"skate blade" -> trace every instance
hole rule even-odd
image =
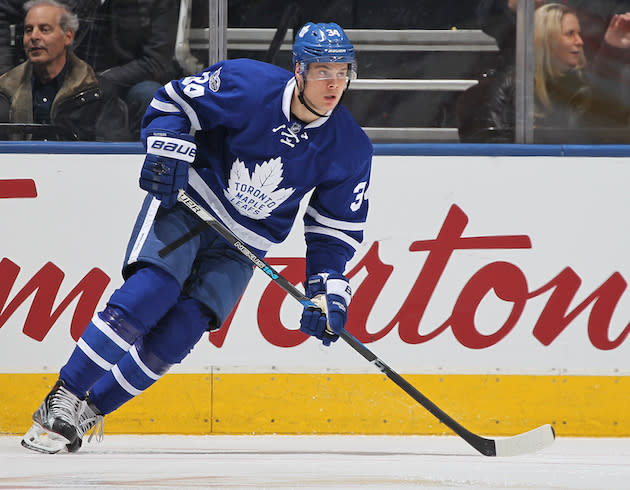
[[[48,454],[54,454],[64,449],[69,442],[66,438],[54,432],[48,430],[36,423],[34,423],[24,436],[21,442],[22,446],[30,450]]]

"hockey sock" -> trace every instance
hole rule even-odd
[[[105,310],[95,316],[84,331],[67,363],[61,369],[60,376],[66,383],[66,388],[81,398],[97,380],[111,369],[125,354],[139,337],[158,322],[176,302],[179,295],[179,283],[170,275],[152,265],[138,270],[112,295]]]
[[[125,356],[101,379],[90,389],[90,399],[104,415],[111,412],[149,387],[167,371],[171,365],[181,362],[208,328],[210,322],[215,316],[198,300],[183,296],[157,326],[137,341]]]
[[[96,314],[83,333],[67,363],[61,368],[60,376],[65,382],[68,389],[82,399],[91,385],[114,366],[117,361],[127,352],[140,333],[131,323],[125,320],[121,311],[108,305],[103,312]]]
[[[171,364],[164,362],[145,348],[143,340],[139,339],[124,357],[104,376],[90,389],[90,399],[104,415],[110,413],[132,398],[139,394],[154,383],[170,368]]]

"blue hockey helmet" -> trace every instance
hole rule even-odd
[[[309,63],[315,62],[332,63],[348,63],[348,80],[356,79],[356,65],[354,48],[342,28],[337,23],[315,23],[309,22],[300,29],[295,39],[293,47],[293,68],[298,64],[298,72],[303,75]]]

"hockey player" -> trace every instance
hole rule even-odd
[[[313,190],[304,218],[306,246],[306,295],[319,301],[323,311],[304,309],[299,328],[330,346],[345,325],[351,291],[343,270],[363,238],[372,153],[371,141],[339,101],[356,74],[355,51],[341,27],[333,23],[307,24],[298,32],[293,49],[293,73],[272,65],[245,59],[222,61],[196,76],[170,82],[158,91],[142,122],[146,154],[139,185],[148,192],[129,242],[123,269],[124,284],[112,294],[104,310],[96,314],[83,333],[66,364],[61,368],[59,379],[33,416],[33,425],[21,441],[24,447],[42,452],[77,451],[87,431],[102,435],[103,417],[149,387],[174,364],[181,362],[206,331],[219,328],[235,305],[253,274],[252,264],[210,228],[162,258],[157,252],[198,225],[198,218],[176,202],[178,190],[183,188],[261,257],[275,244],[285,240],[296,218],[301,198]]]

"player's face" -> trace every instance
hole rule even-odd
[[[325,113],[335,108],[339,102],[347,84],[348,76],[348,65],[345,63],[309,63],[306,75],[306,84],[304,90],[304,95],[306,99],[318,113]]]
[[[61,64],[61,68],[65,62],[65,48],[71,44],[73,37],[72,31],[68,31],[64,32],[59,24],[60,16],[62,12],[60,8],[50,5],[40,5],[30,9],[25,19],[24,36],[24,46],[26,54],[31,62],[36,65]]]

